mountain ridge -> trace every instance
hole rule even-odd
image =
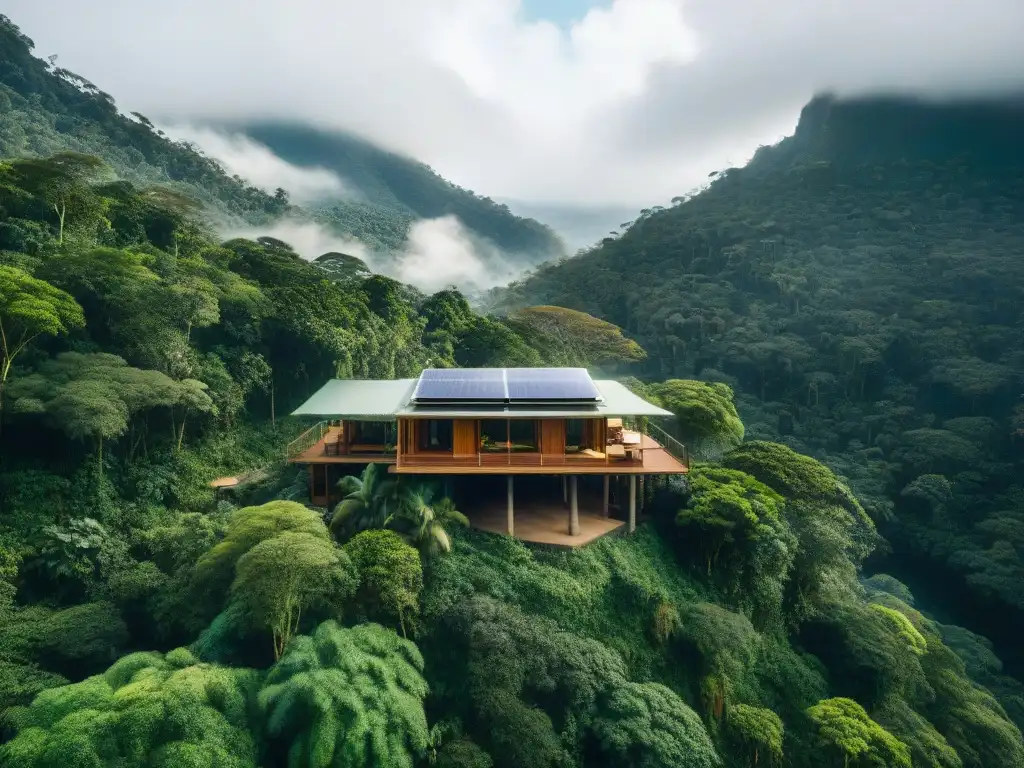
[[[266,147],[283,160],[299,167],[324,169],[334,173],[363,197],[365,202],[385,208],[402,217],[430,219],[454,215],[472,232],[487,239],[506,253],[525,257],[534,264],[565,255],[565,245],[551,228],[533,219],[515,215],[508,206],[449,182],[428,165],[408,156],[382,148],[363,138],[340,130],[327,130],[285,121],[261,121],[224,125],[227,130],[236,131]],[[323,200],[320,206],[328,210],[345,202]]]
[[[161,184],[173,187],[203,203],[208,215],[236,224],[267,225],[285,215],[321,223],[335,233],[363,238],[371,250],[400,251],[415,219],[456,215],[475,240],[493,243],[519,265],[527,266],[564,254],[564,245],[553,231],[539,222],[515,216],[507,207],[467,192],[444,180],[425,165],[354,138],[345,139],[347,149],[358,156],[368,170],[358,178],[369,193],[366,201],[330,200],[310,210],[290,203],[287,194],[272,194],[227,171],[192,143],[174,141],[141,114],[126,116],[119,111],[114,98],[83,77],[33,55],[34,44],[10,19],[0,14],[0,112],[0,156],[45,156],[67,149],[101,157],[119,177],[138,184]],[[370,183],[382,168],[385,172],[376,186]],[[401,187],[404,179],[405,186],[398,195],[387,183]],[[343,139],[336,139],[331,147],[336,150]]]
[[[1021,336],[1024,276],[1024,154],[1014,136],[1024,135],[1024,107],[1018,99],[937,104],[889,97],[845,100],[821,96],[806,106],[794,136],[758,151],[747,167],[723,170],[703,191],[666,209],[648,211],[619,237],[609,237],[576,257],[540,269],[500,294],[498,308],[550,303],[585,311],[624,327],[650,354],[635,372],[647,378],[692,377],[729,383],[737,389],[741,414],[751,436],[782,441],[825,462],[850,481],[900,555],[926,562],[946,579],[948,593],[963,595],[959,608],[977,622],[974,629],[994,639],[1015,670],[1024,667],[1013,640],[1024,627],[1019,585],[1024,578],[1024,541],[1009,520],[1024,521],[1018,432],[1024,424],[1024,340]]]

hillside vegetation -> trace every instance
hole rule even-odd
[[[364,140],[339,132],[329,132],[302,125],[282,123],[252,123],[240,127],[244,134],[270,148],[276,155],[297,166],[325,168],[337,174],[357,198],[324,202],[318,207],[320,219],[341,226],[374,247],[399,248],[411,221],[454,215],[473,233],[488,240],[504,252],[504,258],[530,266],[565,255],[565,246],[552,230],[532,219],[515,216],[507,206],[448,182],[426,165],[380,148]],[[361,235],[355,228],[370,209],[389,214],[395,230],[392,234],[367,232]]]
[[[720,172],[706,190],[665,210],[647,210],[625,233],[513,286],[502,297],[508,306],[549,303],[578,308],[626,328],[649,352],[637,374],[654,378],[694,376],[735,386],[749,436],[776,439],[824,460],[848,479],[895,548],[901,576],[934,590],[936,603],[961,595],[957,610],[1015,654],[1024,624],[1024,487],[1021,483],[1024,374],[1024,260],[1024,152],[1018,139],[1024,126],[1024,109],[1017,104],[987,103],[937,106],[890,100],[843,102],[823,97],[807,105],[794,137],[760,150],[748,167]]]
[[[253,125],[249,133],[296,166],[317,165],[339,173],[358,197],[323,202],[306,211],[290,203],[286,189],[269,194],[228,173],[191,143],[173,141],[141,114],[126,116],[119,111],[113,98],[82,76],[33,56],[33,42],[12,22],[0,14],[0,157],[45,156],[68,149],[101,157],[115,176],[139,184],[167,184],[205,205],[208,215],[234,223],[265,224],[286,214],[301,220],[319,221],[338,234],[356,237],[373,251],[400,251],[415,219],[457,215],[472,237],[501,249],[510,260],[527,267],[564,254],[564,245],[550,229],[531,219],[517,217],[504,206],[453,185],[422,164],[345,135],[326,134],[299,127],[282,125]]]

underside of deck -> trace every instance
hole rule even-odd
[[[555,502],[534,502],[516,506],[514,517],[514,537],[527,542],[568,547],[579,547],[626,526],[623,521],[601,516],[600,512],[580,510],[578,515],[580,531],[576,536],[570,535],[568,513],[565,507]],[[506,508],[500,504],[491,504],[469,513],[470,525],[476,529],[498,534],[506,534]]]
[[[608,518],[604,515],[601,481],[594,478],[579,483],[577,504],[578,534],[570,534],[571,510],[563,481],[557,478],[523,477],[513,481],[513,536],[521,541],[552,546],[575,548],[588,544],[606,535],[625,529],[627,524],[617,504],[610,505]],[[499,535],[508,535],[508,502],[505,479],[478,477],[465,479],[456,486],[458,508],[469,518],[471,528]],[[627,487],[617,488],[617,501],[626,502]]]

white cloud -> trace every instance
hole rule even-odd
[[[4,11],[39,43],[39,55],[60,54],[60,64],[80,72],[130,108],[162,121],[260,117],[288,118],[352,130],[426,161],[457,183],[495,197],[580,204],[645,206],[689,190],[714,169],[745,159],[759,143],[777,139],[794,125],[798,109],[819,89],[858,94],[875,88],[929,94],[959,93],[1021,86],[1024,66],[1019,40],[1024,24],[1022,0],[810,0],[611,0],[564,30],[545,21],[526,21],[517,0],[331,0],[149,0],[121,1],[7,0]]]
[[[291,195],[292,200],[300,203],[347,196],[349,192],[345,184],[337,174],[323,168],[301,168],[283,160],[266,147],[240,134],[231,134],[189,125],[163,125],[165,132],[176,140],[187,141],[197,145],[204,153],[220,162],[230,175],[238,175],[257,187],[272,193],[279,187],[286,189]]]
[[[219,233],[223,239],[272,237],[287,243],[303,258],[312,260],[328,252],[340,252],[361,258],[373,272],[387,275],[431,294],[452,284],[467,292],[471,293],[509,282],[522,271],[521,267],[513,266],[497,248],[474,240],[456,216],[445,216],[435,219],[423,219],[413,223],[402,250],[393,254],[375,253],[357,239],[337,235],[318,223],[295,219],[283,219],[266,226],[225,228]]]
[[[354,238],[339,236],[315,222],[292,219],[281,219],[268,226],[225,228],[219,233],[223,239],[271,237],[289,244],[299,255],[308,260],[312,260],[329,252],[345,253],[362,259],[370,264],[373,256],[365,244]]]
[[[476,291],[507,283],[516,276],[518,270],[504,262],[498,250],[473,241],[459,220],[454,215],[439,218],[419,220],[411,226],[403,252],[398,254],[392,266],[382,268],[387,273],[430,294],[453,284],[467,291]]]

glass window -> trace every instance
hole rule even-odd
[[[425,451],[436,451],[449,452],[453,450],[453,420],[443,420],[431,419],[420,422],[419,433],[419,449]]]
[[[538,450],[537,422],[532,420],[516,419],[511,419],[509,429],[511,448],[512,452],[519,451],[532,452]]]
[[[566,453],[574,453],[578,452],[584,448],[585,422],[583,419],[568,419],[566,422]]]
[[[480,421],[481,450],[488,452],[506,452],[508,449],[508,436],[509,424],[508,420],[502,419],[485,419]]]
[[[355,431],[354,440],[354,444],[375,445],[384,445],[393,441],[389,422],[357,422]]]

